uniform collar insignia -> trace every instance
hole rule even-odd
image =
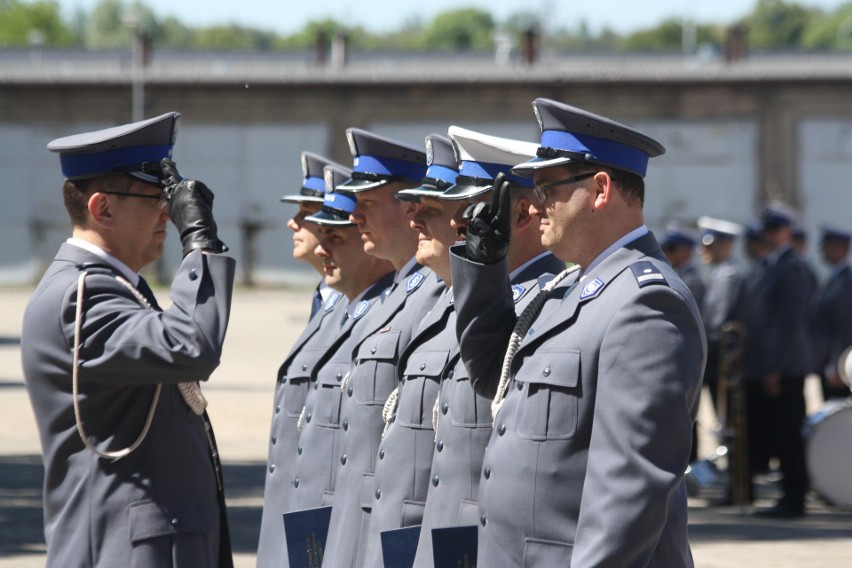
[[[585,284],[581,292],[580,300],[585,300],[592,297],[596,296],[604,286],[604,282],[599,278],[595,278],[595,279]]]
[[[513,300],[515,304],[521,299],[523,295],[526,290],[521,284],[516,284],[511,287]]]
[[[324,305],[324,311],[327,312],[333,308],[342,295],[341,293],[337,292],[333,292],[326,301]]]
[[[363,316],[367,312],[371,305],[370,301],[364,300],[360,303],[359,303],[352,315],[352,319],[356,320]]]
[[[418,271],[408,278],[406,285],[406,293],[409,294],[419,287],[421,283],[425,280],[425,276],[420,272]]]

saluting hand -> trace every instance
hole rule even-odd
[[[484,202],[471,205],[465,210],[464,217],[468,223],[466,238],[466,251],[468,259],[485,264],[492,264],[498,262],[506,255],[510,241],[511,223],[511,209],[510,182],[506,181],[504,173],[499,173],[494,180],[490,202]]]
[[[213,193],[204,183],[184,178],[179,174],[173,160],[164,157],[161,162],[161,167],[164,177],[165,192],[169,200],[169,214],[179,232],[183,248],[183,257],[198,248],[209,252],[220,253],[228,250],[228,246],[218,239],[217,226],[212,213]]]

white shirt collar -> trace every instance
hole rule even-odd
[[[545,257],[552,254],[550,251],[545,251],[530,259],[526,262],[514,270],[509,274],[509,280],[512,281],[524,270],[532,264]]]
[[[649,232],[648,227],[644,224],[622,236],[607,248],[590,263],[589,266],[584,268],[582,272],[583,277],[600,264],[609,256],[617,250],[645,235]]]
[[[67,243],[90,252],[103,260],[119,271],[135,288],[139,282],[139,275],[118,259],[108,253],[98,246],[88,241],[79,238],[71,237],[66,240]]]

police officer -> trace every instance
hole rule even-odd
[[[298,425],[300,432],[296,449],[290,457],[294,462],[292,471],[291,492],[286,504],[288,511],[294,511],[330,505],[334,491],[340,421],[341,385],[350,368],[352,348],[357,341],[371,311],[380,305],[383,292],[391,285],[394,275],[393,265],[388,261],[365,253],[357,227],[349,219],[355,207],[355,195],[330,190],[346,181],[345,177],[332,177],[333,170],[326,166],[327,188],[322,209],[316,214],[306,217],[305,221],[319,225],[320,242],[316,253],[322,258],[326,283],[346,296],[349,302],[341,318],[333,324],[328,342],[311,370],[309,387]]]
[[[353,362],[342,384],[340,445],[336,456],[336,488],[323,561],[326,566],[339,567],[359,565],[365,551],[359,547],[359,537],[368,525],[371,502],[361,497],[373,493],[372,482],[377,450],[383,428],[382,410],[387,399],[398,385],[397,361],[399,354],[408,344],[414,331],[436,301],[444,286],[427,267],[417,261],[415,254],[418,244],[417,235],[408,225],[415,205],[396,198],[399,192],[422,184],[430,188],[448,187],[457,174],[448,140],[436,135],[426,137],[426,153],[413,146],[351,127],[347,133],[356,167],[352,178],[336,189],[358,197],[350,220],[357,225],[366,253],[391,261],[396,271],[393,284],[363,326],[360,337],[352,345],[350,358]],[[448,147],[450,161],[445,160]]]
[[[434,565],[432,529],[437,528],[478,524],[478,489],[484,455],[492,426],[491,403],[493,396],[485,396],[474,392],[468,374],[456,349],[451,360],[451,369],[441,383],[436,414],[435,446],[426,501],[414,567],[430,568]],[[531,178],[511,175],[512,166],[535,155],[537,144],[492,136],[451,125],[448,132],[458,151],[461,174],[459,181],[437,198],[442,200],[453,201],[479,202],[488,200],[493,188],[493,178],[501,172],[511,183],[511,239],[507,252],[508,271],[515,311],[519,314],[539,291],[539,278],[545,274],[555,275],[564,269],[564,264],[541,245],[539,219],[529,213],[529,208],[533,200]],[[466,220],[452,223],[462,239],[466,231]]]
[[[291,349],[278,371],[273,406],[263,507],[257,556],[258,568],[288,566],[288,557],[285,544],[282,516],[287,509],[286,501],[292,490],[292,467],[299,436],[298,421],[309,387],[309,378],[318,359],[322,356],[335,334],[334,326],[338,324],[348,303],[343,294],[330,288],[322,278],[314,294],[310,318],[306,327]],[[299,193],[282,196],[282,202],[298,204],[299,210],[288,222],[288,226],[293,232],[293,257],[305,262],[322,274],[322,259],[314,253],[319,244],[318,225],[304,222],[307,216],[319,212],[325,192],[324,168],[328,167],[332,182],[335,171],[340,179],[348,179],[351,171],[314,153],[302,152],[301,160],[304,177]]]
[[[749,340],[745,366],[747,413],[765,419],[759,422],[749,417],[749,448],[765,448],[778,453],[783,477],[782,486],[783,496],[774,507],[757,511],[761,515],[786,518],[805,515],[804,501],[807,482],[801,428],[805,414],[804,379],[809,367],[806,348],[806,325],[810,285],[807,270],[792,246],[792,231],[797,219],[797,211],[783,203],[771,203],[764,210],[761,217],[763,241],[767,251],[766,264],[757,282],[750,288],[744,315]],[[751,462],[752,475],[759,466],[756,459],[762,457],[759,452]]]
[[[822,257],[831,272],[815,296],[810,315],[810,327],[815,356],[814,365],[821,378],[824,399],[846,398],[850,395],[849,388],[839,377],[837,368],[838,362],[844,350],[852,345],[852,297],[852,270],[849,265],[848,256],[852,235],[847,229],[825,225],[822,229],[821,247]]]
[[[212,211],[213,194],[203,183],[182,178],[171,160],[180,114],[171,112],[148,120],[53,140],[47,148],[60,154],[64,200],[72,225],[72,237],[63,244],[34,293],[25,311],[21,345],[25,379],[39,430],[45,467],[44,508],[47,566],[232,566],[220,465],[204,398],[196,381],[207,380],[218,365],[230,310],[235,261],[219,254],[227,249],[219,239]],[[177,227],[184,256],[170,289],[172,306],[163,311],[139,271],[162,255],[169,218]]]
[[[643,220],[644,177],[649,159],[665,151],[659,143],[628,127],[580,109],[542,98],[532,103],[543,134],[536,158],[515,167],[513,172],[534,176],[536,200],[530,211],[540,218],[542,244],[559,258],[576,264],[550,281],[519,318],[511,307],[505,252],[510,238],[507,187],[498,187],[491,202],[472,211],[465,246],[454,247],[451,254],[456,294],[457,328],[464,362],[478,392],[490,392],[497,383],[495,425],[485,456],[479,490],[480,507],[478,565],[500,568],[504,566],[613,565],[692,566],[687,534],[687,503],[684,479],[707,347],[698,308],[688,288],[672,269]]]
[[[693,261],[693,256],[696,245],[696,239],[686,230],[675,225],[669,225],[666,229],[663,241],[661,246],[664,253],[672,266],[676,271],[681,279],[689,288],[699,306],[703,303],[705,291],[705,284]]]

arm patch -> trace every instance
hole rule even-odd
[[[644,287],[648,285],[659,284],[668,286],[668,283],[664,276],[656,266],[649,261],[639,261],[630,265],[630,268],[640,288]]]

